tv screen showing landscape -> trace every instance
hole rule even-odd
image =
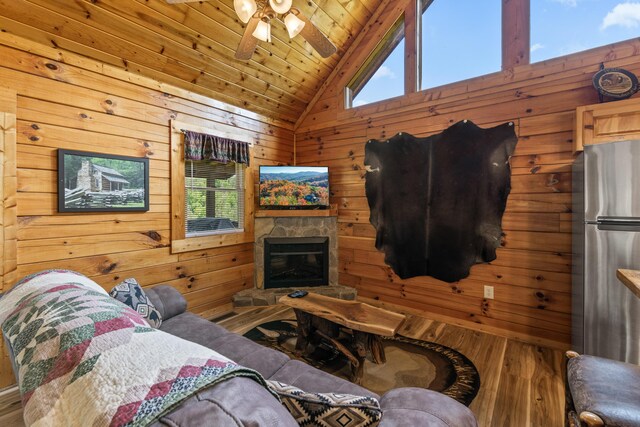
[[[260,207],[272,209],[302,209],[329,208],[329,186],[328,167],[282,166],[260,166],[259,203]]]

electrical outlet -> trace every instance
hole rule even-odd
[[[485,285],[484,288],[484,298],[489,299],[494,299],[494,288],[493,286]]]

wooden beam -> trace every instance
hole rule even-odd
[[[3,244],[3,248],[0,252],[0,291],[5,291],[15,284],[17,267],[17,252],[16,245],[17,219],[16,196],[17,187],[16,168],[16,121],[17,93],[11,89],[0,88],[0,127],[0,185],[0,203],[3,209],[3,213],[0,217],[0,240]]]
[[[171,228],[171,241],[181,241],[185,239],[185,225],[186,221],[184,213],[185,199],[185,191],[184,186],[185,180],[184,159],[183,155],[184,149],[182,134],[182,129],[187,129],[190,125],[172,120],[170,124],[171,132],[170,136],[171,164]]]
[[[503,70],[512,68],[516,66],[529,64],[530,60],[530,0],[502,0],[502,68]]]
[[[405,11],[405,44],[404,48],[405,64],[404,74],[405,80],[405,94],[413,93],[420,90],[421,44],[421,34],[420,30],[421,16],[421,10],[420,6],[421,0],[414,0],[409,2]]]

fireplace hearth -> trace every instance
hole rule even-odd
[[[302,237],[284,238],[270,237],[264,239],[264,289],[295,287],[304,287],[327,286],[329,282],[329,237]]]

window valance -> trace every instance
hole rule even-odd
[[[187,130],[181,130],[184,134],[185,156],[185,160],[211,160],[223,163],[233,162],[242,163],[249,165],[250,160],[249,145],[248,143],[211,135]]]

